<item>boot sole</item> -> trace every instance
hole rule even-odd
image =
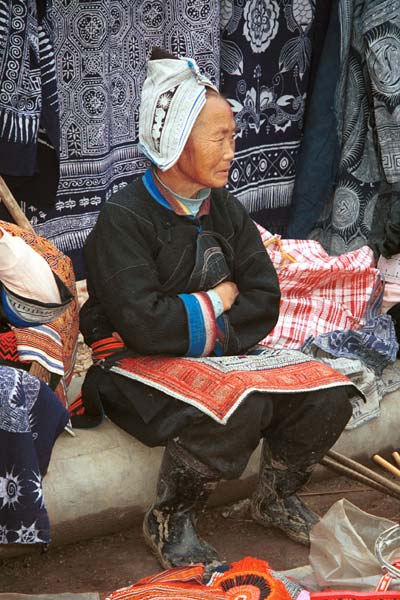
[[[298,535],[293,531],[266,519],[260,518],[253,514],[250,514],[255,522],[266,528],[273,528],[277,529],[281,531],[290,539],[295,542],[308,547],[310,546],[310,542],[309,538],[299,534]]]
[[[157,559],[164,569],[170,569],[171,565],[164,559],[159,548],[153,539],[148,529],[146,517],[143,522],[142,529],[143,535],[145,542]]]
[[[165,570],[173,568],[173,565],[165,560],[158,545],[154,541],[147,526],[146,516],[143,522],[142,529],[144,540],[147,545]],[[219,566],[222,564],[218,557],[213,562],[208,564],[207,566],[205,565],[205,571],[208,569]],[[194,562],[196,563],[184,563],[178,566],[191,566],[195,564],[203,564],[205,563]]]

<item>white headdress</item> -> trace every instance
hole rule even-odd
[[[196,120],[206,101],[206,87],[219,91],[206,77],[202,76],[195,61],[186,57],[178,59],[160,51],[153,52],[148,64],[148,70],[146,79],[143,86],[139,119],[139,147],[148,158],[159,168],[164,171],[172,167],[176,162],[181,154]],[[159,55],[163,58],[153,58]]]

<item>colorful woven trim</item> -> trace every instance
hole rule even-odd
[[[15,335],[13,331],[8,331],[0,334],[0,362],[18,362],[19,358],[16,340]]]
[[[77,397],[70,403],[68,407],[69,413],[71,417],[78,416],[85,414],[85,407],[83,403],[82,395],[80,392]]]
[[[248,395],[256,391],[274,393],[293,393],[332,388],[338,386],[348,386],[353,384],[348,378],[321,362],[313,360],[297,351],[278,351],[265,348],[259,355],[237,355],[217,357],[212,356],[202,358],[161,356],[121,357],[116,364],[110,367],[110,371],[142,383],[163,392],[167,395],[192,405],[221,424],[225,424],[241,403]]]
[[[189,346],[186,357],[200,357],[209,356],[214,349],[217,337],[217,330],[214,309],[211,301],[208,295],[204,292],[198,292],[191,294],[178,294],[184,304],[187,316],[189,335]]]
[[[91,344],[93,362],[99,361],[111,356],[117,352],[126,348],[123,342],[115,337],[111,336],[97,341]]]
[[[58,304],[47,304],[22,297],[3,286],[1,290],[1,298],[3,309],[9,323],[16,327],[29,327],[38,324],[48,323],[59,318],[64,313],[65,309],[72,297],[70,294],[68,301]]]
[[[39,326],[24,328],[19,330],[18,339],[18,351],[20,360],[26,362],[31,362],[36,361],[49,371],[63,377],[64,375],[64,364],[62,358],[62,342],[60,334],[50,325],[37,325]]]

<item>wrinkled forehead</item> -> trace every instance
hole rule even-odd
[[[206,94],[206,102],[196,121],[194,129],[200,127],[204,127],[210,130],[223,129],[235,129],[235,122],[232,110],[225,98],[218,93],[211,90],[208,90]]]

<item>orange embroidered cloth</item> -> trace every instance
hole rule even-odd
[[[296,583],[285,578],[279,579],[272,573],[267,562],[255,558],[247,557],[238,562],[234,563],[220,572],[216,571],[207,585],[202,582],[205,568],[201,564],[170,569],[161,573],[144,578],[135,584],[112,593],[106,600],[165,600],[170,598],[182,600],[267,600],[309,600],[309,594]]]
[[[198,358],[149,356],[133,358],[129,357],[118,360],[110,369],[111,371],[143,383],[160,390],[171,396],[194,406],[218,422],[225,424],[244,398],[254,391],[282,393],[292,393],[324,389],[336,386],[353,385],[348,378],[322,363],[316,361],[297,351],[291,350],[275,350],[268,348],[259,348],[260,354],[236,356]]]

